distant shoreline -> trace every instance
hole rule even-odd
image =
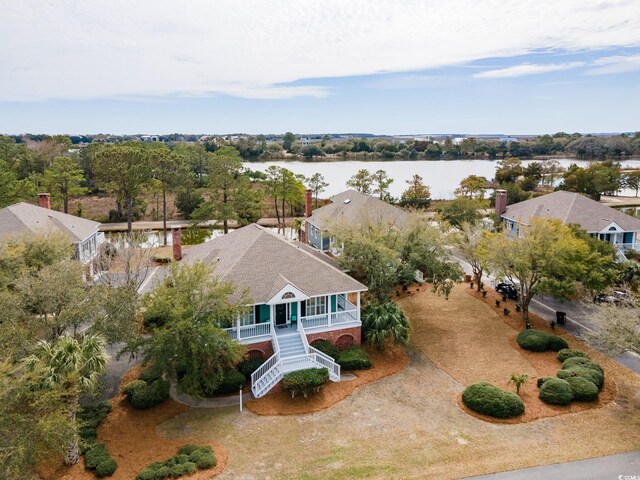
[[[408,162],[425,161],[429,162],[464,161],[493,161],[498,162],[504,158],[487,158],[483,157],[459,158],[425,158],[415,159],[393,158],[354,156],[349,156],[345,157],[334,155],[327,155],[323,157],[315,157],[310,159],[300,156],[291,155],[286,157],[270,158],[261,160],[255,159],[243,159],[244,163],[294,162],[313,163],[335,163],[351,161],[357,161],[365,163],[370,162]],[[523,161],[561,160],[560,159],[580,161],[609,161],[620,162],[636,160],[640,160],[640,155],[628,156],[620,159],[616,158],[579,158],[574,156],[563,154],[565,155],[542,155],[526,157],[516,157]]]

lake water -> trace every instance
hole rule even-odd
[[[499,160],[441,160],[433,161],[419,160],[417,161],[346,161],[324,162],[281,161],[269,162],[244,162],[247,168],[264,172],[270,166],[275,165],[284,167],[297,174],[301,174],[307,177],[320,172],[329,184],[325,192],[320,195],[327,198],[343,191],[347,188],[345,182],[360,169],[368,169],[371,173],[382,168],[394,181],[390,187],[391,196],[400,197],[407,186],[406,181],[412,178],[414,174],[420,175],[429,187],[432,199],[446,199],[453,198],[453,193],[462,179],[470,175],[484,176],[489,180],[493,178]],[[564,168],[573,163],[583,166],[589,165],[587,161],[580,161],[573,159],[557,159]],[[623,161],[623,166],[640,168],[640,160]],[[632,191],[623,191],[623,195],[635,195]],[[536,160],[523,161],[524,165]]]

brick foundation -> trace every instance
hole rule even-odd
[[[307,339],[310,345],[317,340],[328,340],[342,350],[354,345],[360,345],[361,341],[361,326],[351,328],[315,333],[311,333],[307,335]]]
[[[267,359],[273,355],[273,349],[271,341],[263,341],[265,342],[252,343],[246,345],[247,349],[246,357],[250,359],[258,358]]]

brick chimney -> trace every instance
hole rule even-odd
[[[307,188],[306,193],[305,213],[305,217],[310,217],[312,213],[312,190]]]
[[[38,196],[38,205],[43,208],[50,209],[51,209],[50,194],[48,193],[39,193]]]
[[[182,256],[181,239],[181,232],[180,228],[173,228],[172,231],[173,259],[177,261],[181,260]]]
[[[500,189],[495,191],[495,213],[498,218],[506,212],[507,204],[507,191]]]

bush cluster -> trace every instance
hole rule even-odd
[[[209,395],[221,395],[233,393],[237,393],[240,388],[244,387],[246,380],[245,375],[236,370],[228,370],[224,372],[221,382],[215,390],[207,393]]]
[[[537,379],[537,387],[540,388],[541,388],[544,383],[545,382],[550,379],[555,377],[541,377]]]
[[[557,372],[557,378],[566,379],[572,377],[581,377],[593,383],[598,389],[602,388],[604,380],[604,375],[600,370],[584,365],[586,366],[572,366],[568,368],[563,368]]]
[[[572,401],[573,397],[572,388],[568,382],[559,378],[550,378],[542,384],[539,395],[540,399],[546,403],[558,405],[567,405]]]
[[[243,361],[238,364],[238,371],[244,375],[247,380],[251,380],[251,376],[266,360],[259,358],[249,359]]]
[[[550,351],[557,351],[568,348],[568,343],[562,338],[540,330],[528,329],[521,332],[517,337],[517,341],[521,348],[528,350],[537,352]]]
[[[176,455],[162,462],[155,462],[151,464],[136,476],[136,480],[162,480],[168,478],[176,478],[193,473],[199,469],[206,469],[214,467],[217,463],[215,456],[211,447],[207,446],[201,447],[189,444],[181,447]]]
[[[127,384],[124,389],[125,395],[132,406],[137,409],[147,409],[159,404],[166,400],[169,396],[169,383],[164,380],[156,380],[151,383],[139,379]]]
[[[85,467],[88,469],[93,471],[96,476],[101,478],[110,476],[114,474],[118,466],[115,460],[110,456],[108,451],[103,444],[95,444],[84,453],[85,461]]]
[[[327,340],[320,339],[313,342],[312,346],[320,351],[325,354],[337,361],[340,354],[340,351],[334,344]]]
[[[462,395],[463,402],[467,407],[476,412],[498,418],[508,418],[520,415],[524,412],[525,408],[524,404],[518,395],[501,389],[496,386],[486,382],[469,385],[464,391]]]
[[[371,368],[372,364],[368,354],[364,349],[358,346],[354,346],[346,349],[339,353],[337,360],[337,362],[344,370],[359,370]]]
[[[313,368],[292,372],[283,376],[282,383],[283,389],[291,394],[292,398],[301,392],[306,399],[310,394],[319,392],[322,387],[329,379],[329,371],[325,368]]]
[[[102,422],[111,410],[111,405],[107,402],[101,402],[93,405],[84,407],[79,410],[77,414],[77,419],[80,426],[78,431],[81,441],[81,446],[83,452],[95,443],[97,435],[97,429]]]
[[[559,351],[557,355],[557,359],[561,362],[563,362],[569,358],[577,357],[589,359],[589,355],[583,351],[566,348]]]
[[[573,395],[573,400],[587,402],[596,400],[598,397],[598,387],[591,381],[585,378],[576,376],[570,376],[563,379],[570,384]]]

